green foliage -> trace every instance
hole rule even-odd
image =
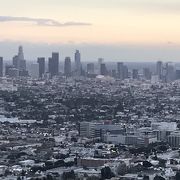
[[[105,167],[101,169],[101,178],[104,179],[112,179],[110,178],[114,177],[114,175],[111,170],[110,167]]]

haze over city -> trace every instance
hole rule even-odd
[[[158,0],[154,1],[150,0],[113,0],[109,1],[99,0],[76,0],[78,1],[70,0],[33,0],[29,1],[19,0],[7,0],[0,5],[0,35],[1,43],[0,41],[1,56],[8,60],[12,58],[12,54],[15,54],[18,45],[22,44],[25,50],[27,60],[33,60],[40,56],[49,56],[52,51],[59,51],[63,60],[65,56],[73,56],[74,50],[79,49],[82,54],[83,61],[95,61],[98,57],[102,57],[109,61],[155,61],[159,60],[168,61],[178,61],[180,58],[180,26],[179,22],[180,12],[180,2],[177,0]]]
[[[0,134],[0,180],[180,180],[180,31],[180,0],[5,0],[0,2]]]

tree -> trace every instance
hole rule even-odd
[[[176,172],[175,180],[179,180],[180,178],[180,172]]]
[[[86,180],[100,180],[100,178],[95,176],[91,176],[86,178],[88,179]]]
[[[154,180],[164,180],[166,179],[160,176],[156,175],[154,178]]]
[[[62,179],[65,180],[75,180],[75,174],[73,170],[69,172],[64,172],[62,176]]]
[[[166,167],[166,160],[162,159],[159,159],[159,166],[162,167]]]
[[[143,180],[149,180],[149,176],[145,175],[144,174]]]
[[[49,173],[47,176],[47,180],[54,180],[54,179]]]
[[[125,163],[123,162],[121,163],[120,163],[117,169],[117,174],[122,176],[126,174],[127,170],[127,167]]]
[[[102,179],[112,179],[110,178],[114,177],[114,175],[111,170],[110,167],[105,167],[101,169],[101,175]]]
[[[143,166],[146,168],[148,168],[152,166],[152,164],[148,161],[143,161]]]

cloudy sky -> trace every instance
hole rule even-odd
[[[37,56],[45,56],[53,50],[61,52],[62,56],[71,56],[76,48],[81,50],[84,60],[94,60],[99,57],[103,57],[108,60],[140,61],[144,60],[148,61],[165,60],[171,60],[176,61],[180,60],[180,0],[28,0],[0,0],[1,4],[0,9],[0,55],[9,58],[17,51],[17,46],[20,42],[24,47],[25,54],[29,59],[33,59]]]

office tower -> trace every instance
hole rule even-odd
[[[48,59],[48,72],[50,75],[51,77],[52,75],[51,76],[53,68],[52,65],[52,58],[50,56]]]
[[[18,54],[17,65],[18,65],[20,66],[16,68],[19,68],[20,71],[26,71],[26,60],[24,58],[23,47],[21,46],[19,46]]]
[[[111,76],[114,78],[116,78],[117,74],[116,75],[116,70],[114,68],[111,73]]]
[[[158,78],[161,79],[162,79],[163,63],[160,61],[158,61],[156,65],[156,75],[158,75]]]
[[[53,52],[52,55],[51,59],[50,57],[49,59],[48,66],[49,72],[51,76],[51,77],[55,76],[59,74],[59,53],[57,53]]]
[[[128,67],[124,65],[123,70],[123,78],[126,79],[127,79],[129,75],[128,68]]]
[[[87,74],[94,74],[94,63],[88,63],[87,66]]]
[[[13,66],[18,69],[19,69],[19,63],[18,56],[16,54],[13,58]]]
[[[13,78],[17,78],[19,75],[19,70],[17,68],[11,67],[13,68],[9,68],[8,71],[8,76]]]
[[[150,80],[151,78],[151,73],[149,68],[144,68],[143,71],[143,75],[146,80]]]
[[[107,70],[106,65],[107,64],[103,63],[102,62],[100,70],[100,74],[106,76],[107,74]]]
[[[24,58],[23,47],[21,46],[19,46],[18,51],[18,55],[15,55],[13,58],[13,66],[15,69],[13,70],[15,74],[16,72],[15,68],[16,69],[18,69],[18,75],[21,76],[26,76],[28,75],[28,71],[26,71],[26,60]],[[6,74],[7,72],[6,70],[5,74],[8,75]],[[8,67],[7,68],[8,70]]]
[[[180,70],[176,70],[175,75],[176,80],[179,79],[180,79]]]
[[[19,72],[19,76],[25,77],[29,76],[29,74],[27,70],[22,70],[20,71]]]
[[[64,66],[64,74],[66,77],[70,77],[71,75],[71,61],[70,57],[66,57],[65,59]]]
[[[102,58],[98,58],[98,69],[97,74],[101,74],[101,65],[104,61],[104,59]]]
[[[24,58],[23,47],[21,46],[19,46],[18,52],[18,56],[19,60],[24,60]]]
[[[124,66],[123,62],[118,62],[117,65],[117,78],[121,80],[125,79],[124,78]]]
[[[42,78],[45,72],[45,58],[44,57],[39,57],[37,60],[38,65],[39,63],[39,78]]]
[[[34,79],[38,79],[39,77],[39,63],[35,63],[31,64],[29,72],[31,77]]]
[[[174,66],[171,62],[167,62],[169,63],[166,63],[165,67],[166,71],[166,82],[170,82],[174,80],[175,79],[175,75]]]
[[[80,122],[79,129],[79,133],[81,137],[89,137],[90,138],[95,137],[95,128],[96,124],[95,123],[87,122]]]
[[[13,68],[15,68],[11,65],[6,65],[5,68],[5,76],[9,76],[9,70]]]
[[[0,77],[3,77],[3,57],[0,57]]]
[[[158,75],[152,75],[151,78],[151,83],[154,84],[158,83],[159,81],[159,79]]]
[[[134,79],[138,79],[139,78],[138,71],[137,69],[133,69],[132,74],[132,78]]]
[[[74,59],[75,57],[75,74],[78,76],[82,75],[81,74],[82,65],[81,64],[81,55],[79,51],[80,50],[76,50],[75,55]]]
[[[26,60],[20,60],[19,65],[19,70],[22,71],[26,71]]]

